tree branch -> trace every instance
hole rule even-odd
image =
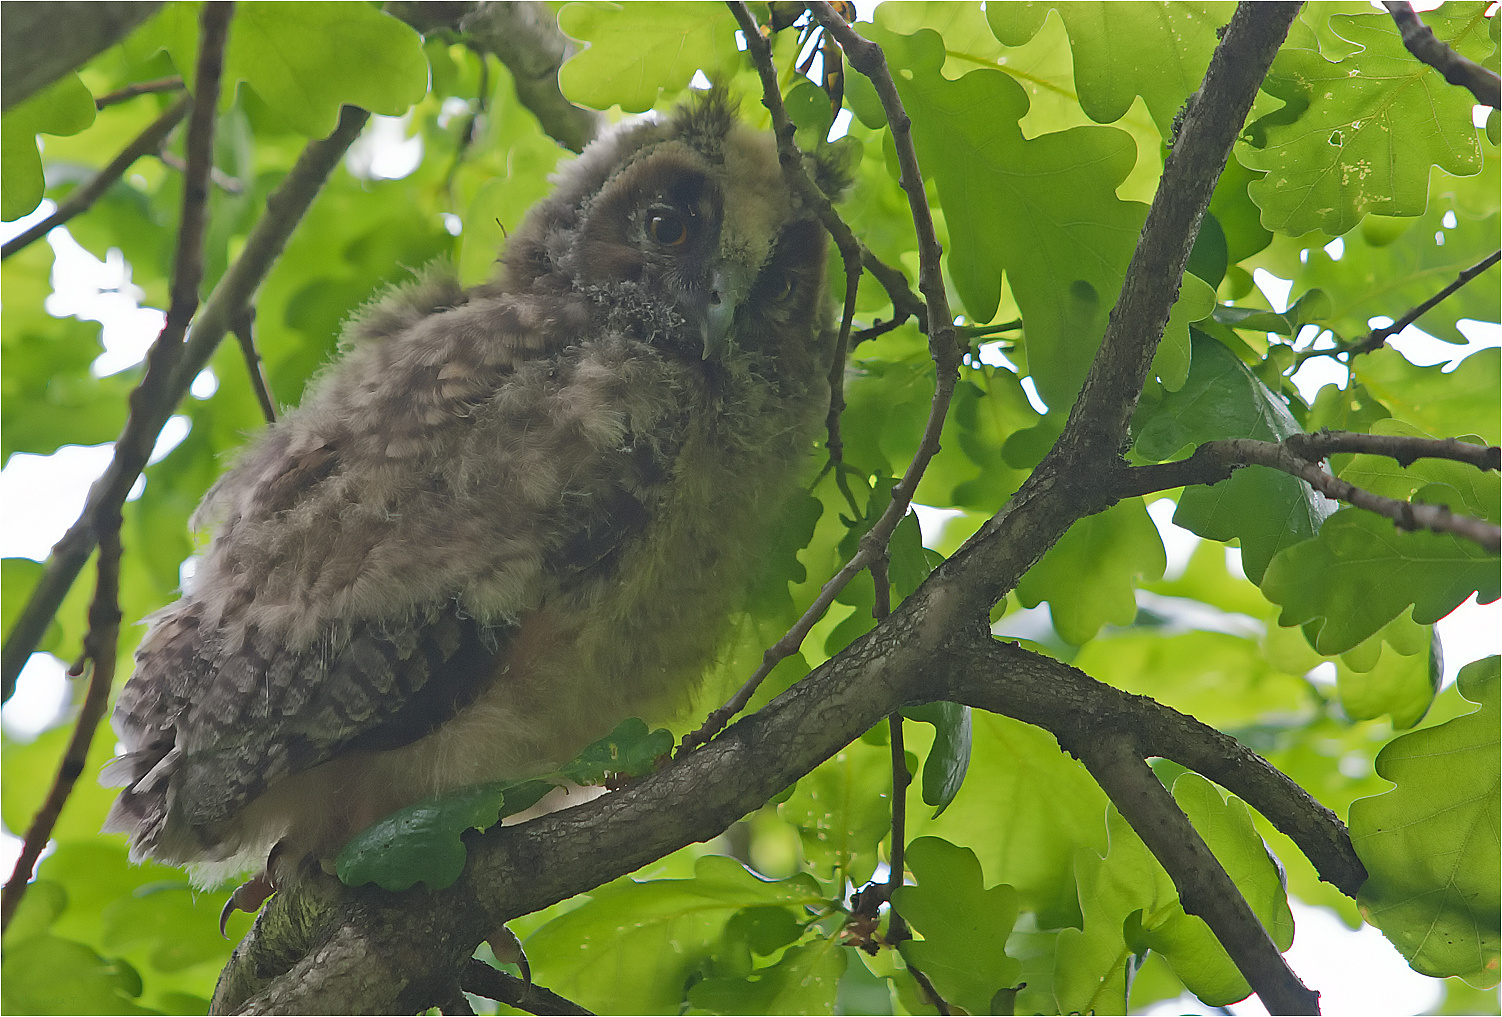
[[[1173,880],[1186,913],[1202,917],[1271,1014],[1319,1014],[1319,993],[1309,990],[1297,977],[1209,847],[1135,748],[1129,734],[1119,733],[1112,737],[1087,739],[1077,748],[1071,747]]]
[[[231,329],[239,344],[246,364],[247,374],[263,415],[268,424],[276,422],[276,407],[264,369],[263,361],[255,345],[254,336],[255,311],[253,306],[247,305],[239,316],[232,322]]]
[[[200,311],[171,375],[149,406],[142,404],[142,415],[133,411],[118,441],[109,467],[91,489],[84,511],[50,553],[43,575],[8,635],[0,659],[3,699],[12,695],[17,675],[45,632],[67,592],[91,554],[112,504],[118,508],[143,468],[162,427],[225,334],[231,321],[248,303],[324,183],[369,117],[365,111],[345,106],[338,127],[328,138],[310,142],[289,174],[267,199],[267,210],[252,231],[239,258],[222,277]]]
[[[1346,352],[1365,353],[1382,347],[1390,337],[1396,335],[1467,283],[1497,263],[1502,257],[1502,250],[1489,255],[1481,261],[1460,273],[1457,278],[1429,299],[1411,309],[1399,319],[1388,326],[1376,328],[1361,340],[1350,345],[1326,351],[1317,351],[1323,354],[1337,354]]]
[[[471,840],[470,860],[458,882],[445,890],[386,894],[372,888],[350,889],[319,873],[273,897],[221,978],[214,1012],[285,1013],[416,1010],[453,981],[479,943],[507,921],[610,881],[689,843],[711,839],[897,709],[932,701],[954,701],[1050,729],[1067,746],[1110,732],[1136,737],[1139,751],[1205,767],[1210,777],[1259,809],[1305,851],[1325,878],[1352,892],[1365,877],[1341,822],[1264,761],[1225,735],[1149,699],[1113,689],[1056,660],[993,639],[983,622],[957,616],[964,586],[979,578],[964,572],[943,576],[937,572],[888,619],[757,713],[742,719],[703,747],[621,790],[520,825],[493,829]]]
[[[184,95],[165,111],[110,162],[85,183],[77,187],[63,199],[53,213],[0,246],[0,260],[7,259],[36,240],[90,208],[142,156],[158,152],[171,132],[191,108],[191,97]]]
[[[1383,4],[1397,25],[1404,45],[1415,58],[1441,72],[1447,83],[1467,88],[1479,103],[1495,108],[1502,106],[1502,77],[1461,55],[1436,37],[1432,29],[1423,23],[1410,3],[1385,0]]]
[[[180,76],[175,75],[149,81],[135,83],[95,98],[96,111],[128,101],[141,95],[179,91],[184,88],[184,81]]]
[[[107,709],[115,670],[121,613],[119,603],[120,521],[118,517],[101,542],[98,559],[96,591],[89,612],[89,629],[84,639],[83,654],[72,672],[80,675],[88,661],[90,676],[87,693],[52,785],[24,837],[22,850],[0,896],[0,933],[7,928],[27,890],[37,862],[49,840],[65,804],[84,768],[94,734]]]
[[[574,43],[559,30],[555,13],[543,2],[462,2],[452,3],[390,2],[385,9],[426,35],[438,30],[458,32],[482,55],[493,54],[511,71],[517,99],[535,116],[545,133],[574,152],[579,152],[607,126],[601,113],[572,104],[562,95],[558,81],[558,69],[575,50]]]
[[[1225,479],[1237,468],[1251,464],[1269,467],[1296,476],[1330,499],[1343,501],[1390,518],[1399,529],[1411,531],[1421,529],[1464,537],[1493,555],[1502,551],[1502,528],[1480,519],[1453,513],[1448,506],[1399,500],[1371,493],[1325,471],[1294,451],[1290,442],[1275,443],[1251,439],[1231,439],[1204,443],[1187,459],[1171,463],[1131,468],[1121,472],[1120,494],[1124,497],[1193,484],[1213,484]],[[1352,439],[1377,436],[1342,435],[1342,444],[1358,446]],[[1411,449],[1402,446],[1398,451],[1404,456],[1411,456]],[[1320,435],[1300,437],[1317,440]]]

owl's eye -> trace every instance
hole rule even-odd
[[[688,230],[684,217],[669,209],[662,209],[651,212],[647,225],[649,234],[656,243],[665,246],[676,246],[682,244],[687,238]]]

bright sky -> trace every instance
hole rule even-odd
[[[1322,1006],[1328,1015],[1415,1014],[1431,1008],[1439,1001],[1439,983],[1411,971],[1377,930],[1368,927],[1352,932],[1329,913],[1292,902],[1299,932],[1288,958],[1305,982],[1323,992]],[[67,446],[50,456],[15,454],[0,473],[0,555],[43,559],[81,509],[89,487],[109,462],[111,445]],[[130,268],[115,250],[102,263],[76,244],[63,228],[48,237],[57,256],[48,313],[102,321],[105,352],[94,364],[95,375],[112,374],[138,363],[163,323],[162,311],[138,306],[140,291],[130,284]],[[15,695],[3,708],[3,725],[9,736],[27,738],[55,723],[67,705],[69,692],[61,660],[37,653],[23,672]],[[1502,624],[1502,602],[1478,607],[1473,600],[1440,623],[1448,683],[1462,664],[1497,651]],[[422,159],[397,119],[377,117],[379,138],[366,141],[349,157],[367,177],[402,177]],[[1481,348],[1502,345],[1502,328],[1463,321],[1469,347],[1445,345],[1411,326],[1391,342],[1416,364],[1454,363]],[[1150,511],[1164,538],[1171,572],[1183,568],[1199,538],[1171,523],[1172,503],[1159,500]],[[1345,382],[1346,368],[1330,358],[1309,359],[1293,381],[1310,399],[1323,384]],[[1275,308],[1284,310],[1291,284],[1259,269],[1255,280]],[[158,443],[153,460],[164,455],[187,435],[187,419],[175,416]],[[933,544],[950,513],[917,505],[927,542]],[[1164,1014],[1209,1013],[1195,998],[1186,996],[1159,1005],[1149,1012]],[[50,201],[30,217],[0,227],[0,240],[7,239],[52,211]],[[19,848],[18,839],[0,833],[0,866],[8,873]],[[218,383],[206,370],[193,386],[194,397],[208,398]],[[1266,1014],[1254,999],[1231,1008],[1235,1014]],[[1301,349],[1322,341],[1312,328],[1300,341]],[[1029,612],[1008,616],[1008,624],[1027,625]],[[1032,624],[1046,623],[1046,606],[1038,609]],[[1336,239],[1327,250],[1338,258],[1342,242]],[[1239,568],[1239,553],[1231,548],[1227,557]],[[1372,319],[1372,325],[1389,324],[1389,319]]]

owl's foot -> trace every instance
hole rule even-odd
[[[268,874],[263,871],[233,891],[222,909],[219,924],[221,936],[228,938],[225,931],[228,919],[235,911],[256,912],[277,889],[276,885]]]

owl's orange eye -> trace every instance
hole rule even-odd
[[[664,209],[652,213],[648,220],[648,233],[654,241],[664,246],[676,246],[682,244],[687,238],[687,227],[683,217],[673,211]]]

